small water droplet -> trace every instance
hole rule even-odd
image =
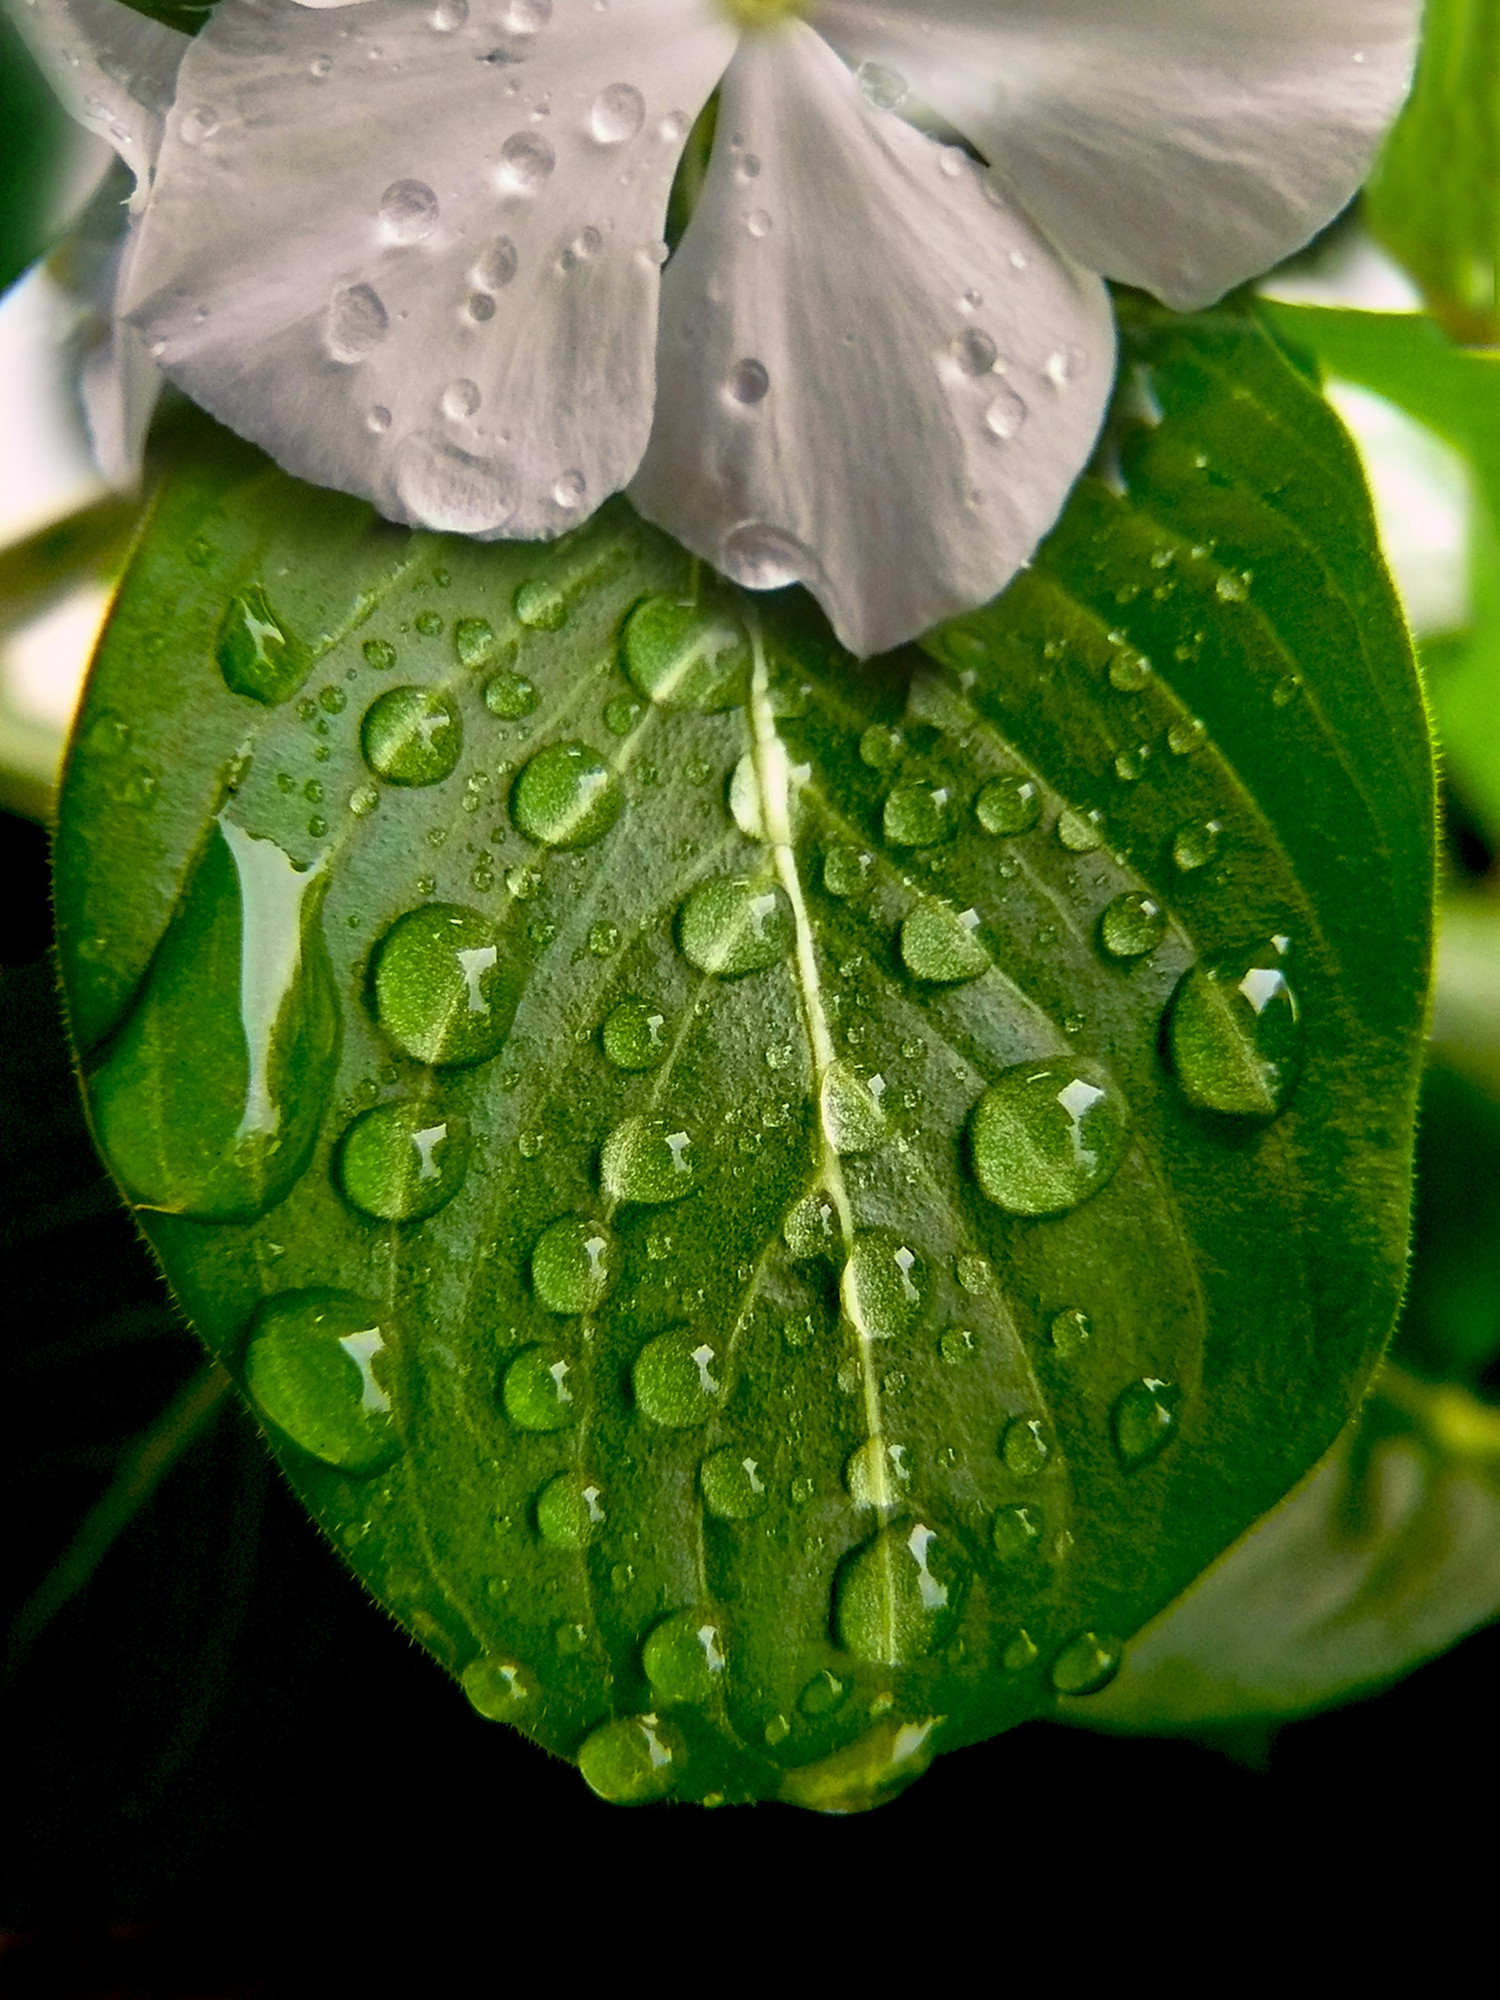
[[[1002,1439],[1001,1456],[1008,1471],[1017,1478],[1031,1478],[1043,1469],[1050,1454],[1050,1447],[1040,1420],[1017,1417],[1008,1424]]]
[[[996,344],[988,333],[977,327],[966,327],[950,341],[949,353],[954,364],[962,375],[975,378],[988,374],[994,369],[998,356]]]
[[[767,1506],[767,1487],[763,1468],[756,1458],[734,1449],[724,1448],[707,1457],[700,1468],[699,1482],[704,1501],[710,1513],[721,1520],[743,1522],[757,1518]]]
[[[1174,1071],[1185,1096],[1197,1107],[1238,1117],[1272,1118],[1282,1109],[1301,1070],[1304,1040],[1299,1003],[1281,967],[1282,955],[1274,943],[1258,951],[1230,955],[1192,969],[1177,987],[1168,1014],[1168,1037]]]
[[[1118,691],[1133,693],[1142,691],[1151,680],[1153,671],[1150,661],[1134,649],[1124,647],[1112,656],[1109,668],[1110,685]]]
[[[831,1202],[822,1193],[814,1193],[798,1201],[790,1210],[783,1226],[783,1238],[792,1257],[801,1260],[835,1252],[841,1241],[838,1216]]]
[[[539,132],[523,130],[510,136],[501,147],[496,179],[502,191],[514,194],[531,194],[548,180],[556,165],[555,151],[546,137]]]
[[[461,421],[473,416],[480,406],[482,395],[477,383],[468,378],[457,378],[449,383],[442,393],[441,404],[443,412],[450,420]]]
[[[185,144],[196,147],[210,140],[219,129],[220,120],[216,111],[211,107],[200,105],[183,112],[179,124],[180,137]]]
[[[841,899],[846,899],[860,892],[867,884],[870,870],[873,865],[873,856],[850,847],[831,848],[823,860],[823,882],[828,893]]]
[[[385,1221],[411,1221],[431,1215],[451,1201],[463,1184],[469,1163],[470,1139],[466,1122],[452,1115],[442,1115],[428,1102],[389,1102],[359,1116],[344,1134],[338,1153],[338,1177],[346,1199],[360,1212]]]
[[[628,82],[618,82],[604,88],[594,100],[589,116],[589,127],[595,141],[602,146],[620,145],[636,137],[642,129],[646,116],[646,104],[641,92]]]
[[[285,702],[303,685],[312,664],[308,650],[282,622],[262,588],[253,585],[231,599],[215,639],[215,658],[229,691],[270,707]]]
[[[1173,841],[1172,856],[1175,865],[1182,873],[1190,873],[1200,869],[1213,860],[1219,849],[1223,828],[1218,819],[1188,824],[1178,829]]]
[[[502,1401],[507,1418],[520,1429],[544,1433],[570,1428],[579,1413],[572,1385],[573,1365],[564,1353],[548,1346],[536,1345],[524,1349],[507,1367],[502,1382]]]
[[[1124,1469],[1132,1470],[1149,1462],[1161,1453],[1171,1441],[1177,1429],[1180,1391],[1174,1383],[1148,1376],[1130,1384],[1117,1399],[1112,1412],[1112,1429],[1117,1452]]]
[[[325,345],[331,358],[340,364],[353,365],[359,363],[384,340],[389,330],[389,319],[385,306],[373,287],[365,282],[336,288],[331,296],[326,316],[324,332]]]
[[[1049,1335],[1053,1349],[1065,1359],[1070,1359],[1079,1353],[1090,1341],[1093,1329],[1089,1315],[1075,1308],[1060,1311],[1052,1317],[1049,1327]]]
[[[657,1205],[678,1200],[692,1191],[696,1179],[691,1136],[666,1120],[632,1116],[615,1125],[604,1142],[601,1154],[601,1176],[605,1194],[614,1201]]]
[[[534,1688],[530,1677],[517,1663],[495,1656],[486,1656],[470,1663],[460,1676],[463,1689],[476,1711],[487,1719],[497,1721],[513,1721],[533,1698]]]
[[[582,506],[587,492],[586,476],[579,470],[574,469],[565,472],[558,477],[553,488],[553,501],[563,511],[572,511]]]
[[[1224,571],[1217,579],[1215,585],[1216,595],[1222,603],[1242,603],[1248,598],[1250,580],[1249,576]]]
[[[394,1044],[418,1061],[433,1066],[465,1066],[488,1059],[499,1051],[509,1031],[519,996],[519,983],[495,926],[480,913],[455,904],[433,903],[406,913],[391,926],[375,951],[374,989],[377,1017]]]
[[[447,696],[430,688],[407,686],[391,689],[379,696],[366,712],[361,725],[361,746],[366,761],[375,775],[396,786],[411,787],[431,785],[447,779],[456,767],[463,749],[462,728],[456,704]]]
[[[986,428],[995,439],[1003,443],[1014,439],[1025,426],[1029,414],[1028,407],[1023,398],[1012,388],[1005,386],[998,391],[987,407],[984,420]]]
[[[723,1370],[716,1347],[686,1327],[671,1329],[648,1342],[637,1357],[631,1375],[636,1404],[646,1417],[667,1429],[693,1428],[707,1421],[724,1398]]]
[[[1039,1509],[1029,1506],[1007,1506],[998,1510],[993,1520],[991,1534],[992,1545],[997,1558],[1005,1565],[1031,1560],[1040,1554],[1045,1530],[1045,1520]]]
[[[948,838],[955,829],[956,814],[954,797],[949,788],[905,781],[897,784],[887,796],[883,810],[883,830],[886,839],[896,845],[918,847],[934,845]]]
[[[773,231],[773,219],[768,211],[763,208],[756,208],[748,213],[745,222],[747,233],[754,239],[763,240]]]
[[[354,1295],[325,1289],[284,1292],[263,1303],[254,1318],[245,1363],[245,1385],[258,1406],[278,1429],[313,1457],[355,1475],[369,1473],[389,1463],[402,1449],[394,1405],[398,1387],[394,1340],[379,1307]]]
[[[663,1702],[700,1704],[713,1698],[726,1665],[721,1628],[713,1615],[700,1608],[680,1611],[662,1622],[647,1636],[641,1660],[654,1694]]]
[[[579,1214],[559,1218],[547,1227],[531,1252],[531,1277],[539,1302],[550,1311],[564,1315],[593,1313],[606,1295],[617,1271],[620,1254],[619,1240],[607,1226]]]
[[[1100,815],[1097,811],[1081,812],[1068,807],[1060,814],[1056,829],[1058,839],[1067,850],[1074,853],[1086,853],[1096,851],[1103,843],[1104,838]]]
[[[619,948],[622,941],[622,933],[618,925],[606,920],[599,920],[590,926],[586,939],[587,948],[592,957],[605,958],[613,955]]]
[[[957,914],[938,903],[924,903],[908,914],[901,924],[900,947],[904,963],[914,977],[932,983],[955,984],[976,978],[989,969],[991,959],[977,935],[978,915],[971,910]]]
[[[686,1753],[680,1739],[652,1713],[638,1718],[616,1720],[600,1726],[585,1740],[578,1754],[579,1769],[591,1790],[611,1804],[639,1804],[667,1796],[677,1782]],[[523,0],[512,0],[513,10]]]
[[[481,293],[489,294],[501,291],[513,281],[518,268],[518,253],[512,238],[502,235],[492,240],[481,252],[470,269],[471,280]]]
[[[1038,1062],[1013,1065],[984,1093],[973,1114],[971,1129],[973,1167],[985,1196],[1012,1213],[1035,1217],[1063,1214],[1100,1190],[1114,1176],[1129,1146],[1129,1125],[1125,1104],[1104,1074],[1070,1063]]]
[[[1168,746],[1172,754],[1181,757],[1193,755],[1208,742],[1208,728],[1200,717],[1179,718],[1170,725],[1167,736]]]
[[[841,1277],[841,1300],[847,1318],[862,1338],[869,1340],[893,1338],[906,1332],[921,1317],[926,1265],[918,1252],[900,1234],[885,1229],[857,1233]]]
[[[1112,899],[1103,912],[1100,922],[1100,939],[1105,949],[1111,956],[1122,959],[1133,959],[1147,955],[1159,945],[1166,934],[1167,922],[1166,914],[1154,899],[1142,892],[1127,892]]]
[[[919,1660],[942,1648],[951,1634],[961,1609],[965,1572],[948,1538],[921,1522],[887,1527],[847,1560],[835,1585],[834,1622],[840,1643],[854,1656],[893,1667]]]
[[[678,938],[683,953],[698,970],[719,978],[734,978],[772,966],[784,957],[792,942],[793,926],[789,905],[779,887],[762,881],[736,877],[717,877],[700,883],[691,891],[678,916]]]
[[[852,1065],[836,1060],[824,1075],[821,1091],[821,1115],[825,1137],[836,1152],[850,1155],[871,1151],[884,1143],[890,1130],[880,1100],[884,1090],[883,1079],[862,1077]]]
[[[619,1068],[629,1071],[640,1071],[656,1067],[667,1055],[664,1015],[649,1002],[632,998],[619,1002],[606,1018],[601,1031],[602,1045],[607,1058]]]
[[[1013,777],[996,777],[985,784],[975,801],[975,814],[980,824],[987,833],[997,837],[1015,837],[1036,827],[1042,812],[1042,798],[1038,787],[1032,780]]]
[[[909,1453],[904,1445],[877,1436],[869,1438],[850,1456],[845,1468],[845,1485],[856,1510],[889,1509],[896,1506],[911,1484],[912,1472]]]
[[[1029,1633],[1023,1629],[1017,1631],[1001,1650],[1000,1665],[1005,1672],[1013,1674],[1021,1672],[1033,1665],[1039,1656],[1039,1649]]]
[[[553,848],[575,849],[593,844],[605,836],[618,820],[624,801],[623,792],[611,768],[599,754],[580,742],[568,742],[549,746],[526,764],[511,791],[511,814],[518,831],[534,841]]]
[[[1272,696],[1273,705],[1279,709],[1287,708],[1296,700],[1302,691],[1303,683],[1300,677],[1294,673],[1283,676],[1274,686]]]
[[[538,704],[538,690],[530,678],[508,669],[502,669],[487,681],[484,690],[485,704],[490,713],[503,719],[516,720],[533,713]]]
[[[832,1714],[843,1704],[848,1692],[847,1683],[826,1668],[819,1670],[803,1688],[799,1697],[798,1706],[802,1713],[810,1717],[819,1718]]]
[[[890,111],[895,110],[904,102],[909,93],[909,87],[905,78],[894,70],[875,62],[866,60],[859,63],[854,73],[861,91],[867,100],[878,109]]]
[[[759,360],[747,358],[736,363],[730,373],[727,388],[732,401],[742,406],[754,406],[763,401],[769,392],[771,386],[769,372]]]
[[[402,179],[388,186],[381,197],[379,215],[381,230],[387,242],[396,245],[408,245],[422,240],[431,234],[439,220],[439,201],[431,187],[415,179]]]
[[[573,1550],[586,1549],[594,1540],[606,1519],[601,1486],[586,1476],[570,1471],[558,1474],[543,1487],[536,1500],[535,1509],[537,1528],[544,1540],[553,1546]]]
[[[1118,1639],[1087,1630],[1073,1639],[1059,1654],[1052,1664],[1051,1681],[1055,1690],[1062,1695],[1081,1697],[1102,1691],[1117,1676],[1124,1652]]]

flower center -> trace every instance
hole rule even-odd
[[[747,30],[770,27],[795,14],[806,11],[807,0],[722,0],[732,20]]]

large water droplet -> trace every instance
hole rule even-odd
[[[667,1796],[677,1783],[686,1753],[679,1738],[652,1713],[638,1718],[616,1720],[602,1725],[585,1740],[578,1754],[579,1770],[592,1790],[607,1802],[619,1804],[639,1804]]]
[[[991,780],[982,788],[975,802],[976,817],[986,832],[998,837],[1013,837],[1028,831],[1038,823],[1042,810],[1042,798],[1038,787],[1032,780],[1013,777],[998,777]]]
[[[284,627],[262,588],[253,585],[231,600],[215,640],[215,656],[227,688],[232,692],[269,706],[281,704],[298,691],[310,670],[311,658],[306,648]]]
[[[1009,1506],[997,1510],[992,1526],[992,1546],[999,1561],[1007,1565],[1022,1562],[1040,1555],[1045,1526],[1044,1519],[1037,1507]]]
[[[872,1230],[857,1234],[841,1277],[841,1301],[849,1321],[864,1339],[888,1339],[903,1333],[916,1323],[922,1311],[925,1262],[900,1234],[887,1230]]]
[[[922,847],[936,844],[948,838],[955,829],[956,816],[954,796],[946,787],[937,787],[906,781],[896,785],[886,799],[883,812],[883,828],[886,839],[896,845]]]
[[[376,950],[374,981],[376,1009],[381,1026],[399,1048],[423,1064],[458,1067],[483,1061],[498,1052],[508,1034],[518,1000],[518,981],[495,928],[481,913],[453,904],[429,904],[405,914],[387,932]]]
[[[551,176],[556,164],[555,152],[549,140],[542,133],[523,130],[512,135],[501,146],[496,178],[501,190],[516,194],[531,194]]]
[[[470,1153],[468,1124],[456,1117],[439,1115],[431,1103],[397,1102],[379,1106],[359,1116],[344,1135],[338,1154],[338,1175],[344,1194],[353,1207],[370,1216],[387,1221],[410,1221],[433,1214],[456,1195],[465,1179]]]
[[[619,1257],[619,1241],[608,1227],[583,1216],[573,1215],[560,1218],[546,1229],[533,1250],[531,1264],[532,1281],[540,1302],[552,1312],[569,1315],[592,1313],[601,1303],[616,1275]]]
[[[443,532],[477,535],[490,534],[502,527],[515,511],[519,499],[514,473],[505,462],[462,451],[440,436],[416,431],[403,440],[396,454],[394,477],[398,499],[417,525]]]
[[[354,1474],[370,1472],[389,1462],[403,1447],[395,1416],[398,1391],[395,1345],[380,1307],[354,1295],[325,1289],[285,1292],[263,1303],[254,1319],[245,1362],[246,1387],[258,1406],[280,1431],[315,1458]]]
[[[617,1067],[629,1071],[640,1071],[655,1067],[666,1057],[668,1046],[665,1037],[666,1017],[646,1000],[626,999],[617,1004],[606,1018],[601,1031],[602,1046],[606,1055]]]
[[[740,1522],[756,1519],[767,1505],[767,1489],[763,1469],[757,1458],[726,1447],[710,1455],[700,1467],[699,1482],[705,1504],[711,1513],[721,1520]]]
[[[544,1540],[556,1547],[580,1551],[592,1543],[606,1518],[600,1485],[572,1471],[558,1474],[539,1492],[535,1507],[537,1526]]]
[[[1176,1433],[1181,1392],[1175,1384],[1155,1377],[1146,1377],[1129,1385],[1116,1401],[1112,1414],[1112,1428],[1117,1451],[1123,1466],[1128,1470],[1147,1464],[1166,1448]]]
[[[573,1366],[566,1355],[552,1348],[538,1345],[526,1348],[507,1366],[502,1383],[502,1400],[506,1416],[518,1427],[533,1432],[552,1432],[571,1427],[579,1413],[573,1387]]]
[[[133,1201],[145,1207],[217,1220],[250,1220],[284,1197],[307,1167],[338,1060],[341,1032],[335,985],[318,920],[326,878],[318,869],[301,870],[273,840],[255,838],[222,817],[213,830],[152,960],[129,1017],[89,1086],[96,1134],[112,1168]]]
[[[924,903],[909,913],[902,922],[900,944],[903,961],[914,977],[931,983],[956,984],[976,978],[989,968],[990,958],[976,935],[979,919],[973,910],[955,913],[938,903]]]
[[[670,1121],[632,1116],[615,1126],[604,1142],[601,1154],[601,1180],[605,1193],[614,1201],[658,1205],[678,1200],[690,1192],[696,1183],[690,1135],[684,1130],[675,1129]]]
[[[511,791],[511,811],[515,825],[526,837],[551,848],[577,849],[598,841],[614,826],[623,805],[623,793],[611,768],[599,754],[578,741],[550,745],[527,763]]]
[[[883,1437],[875,1436],[867,1439],[850,1457],[845,1468],[845,1483],[854,1507],[859,1510],[889,1509],[897,1505],[910,1486],[912,1475],[909,1453],[903,1444],[887,1442]]]
[[[654,1338],[639,1352],[632,1371],[632,1384],[637,1406],[646,1417],[665,1428],[682,1429],[702,1425],[722,1402],[725,1391],[717,1348],[689,1328],[676,1328]]]
[[[1003,1073],[978,1102],[971,1127],[973,1165],[982,1190],[990,1200],[1013,1213],[1035,1217],[1065,1213],[1102,1188],[1115,1174],[1129,1147],[1127,1109],[1113,1084],[1102,1075],[1073,1063],[1042,1062],[1017,1064]]]
[[[517,1663],[497,1656],[484,1656],[468,1664],[460,1677],[462,1687],[475,1710],[487,1719],[497,1721],[515,1721],[532,1700],[535,1692],[533,1680]]]
[[[1006,1426],[1001,1445],[1001,1456],[1008,1471],[1017,1478],[1032,1478],[1043,1469],[1050,1455],[1050,1446],[1040,1420],[1017,1417]]]
[[[1100,939],[1105,949],[1116,958],[1131,959],[1147,955],[1159,945],[1166,933],[1167,918],[1159,903],[1145,893],[1127,892],[1116,897],[1106,906],[1100,921]]]
[[[824,1132],[830,1145],[840,1154],[855,1154],[870,1151],[884,1143],[890,1130],[880,1102],[885,1086],[882,1078],[864,1078],[850,1065],[841,1061],[832,1064],[822,1080],[821,1111]]]
[[[382,232],[388,242],[399,245],[408,245],[422,240],[431,234],[439,219],[439,201],[430,186],[413,179],[404,179],[389,185],[381,198],[379,214]]]
[[[854,73],[862,93],[871,104],[882,110],[896,110],[909,94],[909,87],[905,78],[892,69],[872,61],[866,60],[859,63]]]
[[[685,955],[699,971],[721,978],[733,978],[774,965],[786,955],[793,939],[793,922],[785,894],[775,884],[744,878],[716,877],[695,886],[678,915],[678,940]]]
[[[421,786],[440,782],[452,774],[462,754],[463,740],[458,708],[451,698],[433,689],[409,686],[387,690],[370,705],[361,724],[361,745],[366,761],[374,773],[389,783],[404,786]]]
[[[1173,995],[1168,1021],[1170,1051],[1179,1086],[1194,1106],[1235,1116],[1270,1119],[1282,1109],[1300,1071],[1305,1045],[1298,1001],[1281,967],[1281,954],[1273,944],[1259,951],[1232,955],[1189,971]]]
[[[333,361],[348,365],[358,364],[385,339],[389,329],[389,319],[385,306],[374,288],[365,282],[336,288],[330,299],[325,320],[324,337],[327,350]]]
[[[640,91],[628,82],[619,82],[606,87],[595,99],[590,112],[589,123],[593,137],[599,144],[610,146],[621,144],[635,137],[643,128],[647,107]]]
[[[663,1702],[699,1704],[708,1701],[715,1694],[726,1663],[720,1627],[713,1616],[701,1610],[686,1610],[667,1618],[650,1633],[643,1648],[642,1663],[655,1695]]]
[[[659,706],[713,713],[741,704],[747,698],[751,663],[749,638],[739,621],[727,613],[665,595],[647,597],[632,613],[622,635],[622,655],[626,673],[642,694]]]
[[[1077,1636],[1059,1653],[1051,1668],[1051,1683],[1058,1694],[1081,1697],[1102,1691],[1117,1675],[1124,1656],[1119,1640],[1091,1631],[1085,1631]]]
[[[841,1570],[835,1591],[834,1622],[840,1643],[858,1658],[893,1666],[920,1660],[945,1644],[958,1619],[966,1576],[948,1538],[922,1523],[887,1527],[850,1557]]]

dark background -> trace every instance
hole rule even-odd
[[[0,1994],[20,1996],[343,1994],[391,1973],[403,1945],[423,1955],[414,1992],[458,1990],[453,1953],[478,1940],[497,1984],[525,1944],[543,1952],[548,1982],[584,1978],[593,1949],[649,1983],[779,1979],[800,1920],[815,1921],[820,1956],[847,1985],[875,1952],[916,1950],[940,1979],[956,1939],[981,1949],[985,1982],[1053,1984],[1092,1935],[1117,1975],[1160,1973],[1182,1947],[1204,1882],[1238,1949],[1303,1898],[1322,1899],[1329,1936],[1409,1904],[1426,1867],[1452,1883],[1500,1772],[1494,1702],[1500,1629],[1483,1633],[1374,1700],[1224,1746],[1116,1740],[1039,1724],[939,1762],[911,1792],[873,1815],[832,1821],[781,1808],[621,1811],[595,1801],[572,1770],[473,1713],[461,1694],[359,1590],[305,1519],[239,1408],[223,1408],[46,1620],[35,1616],[41,1589],[141,1436],[203,1365],[87,1140],[62,1036],[51,965],[46,833],[30,821],[0,815],[0,1522],[0,1595],[15,1625],[0,1710]],[[1447,1081],[1430,1097],[1418,1273],[1456,1255],[1489,1270],[1500,1229],[1500,1116]],[[0,15],[0,286],[38,252],[56,114]],[[1454,873],[1475,880],[1493,859],[1455,801],[1448,836]],[[1406,1337],[1409,1359],[1438,1367],[1430,1326]],[[1500,1348],[1500,1274],[1489,1272],[1490,1319]]]

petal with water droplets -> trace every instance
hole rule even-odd
[[[189,37],[147,18],[117,0],[27,0],[9,11],[68,110],[85,126],[110,142],[143,184],[149,179],[161,140],[164,119]]]
[[[285,0],[223,0],[186,57],[126,306],[168,375],[202,405],[300,476],[370,498],[392,519],[475,535],[548,538],[570,525],[635,473],[649,431],[662,227],[670,185],[688,128],[729,60],[735,34],[692,0],[618,0],[604,13],[585,5],[461,13],[381,0],[331,12]]]
[[[848,57],[894,71],[986,154],[1042,229],[1088,268],[1145,288],[1181,310],[1200,307],[1288,256],[1340,211],[1365,179],[1377,145],[1410,85],[1420,0],[1058,0],[844,0],[825,0],[817,25]]]
[[[992,201],[973,162],[867,102],[846,67],[811,29],[797,23],[774,35],[747,37],[726,77],[713,159],[691,227],[664,278],[657,423],[632,497],[645,514],[745,585],[765,588],[800,579],[818,596],[846,644],[863,655],[888,648],[1001,590],[1052,524],[1094,441],[1113,372],[1113,331],[1102,285],[1058,260],[1024,219]]]

